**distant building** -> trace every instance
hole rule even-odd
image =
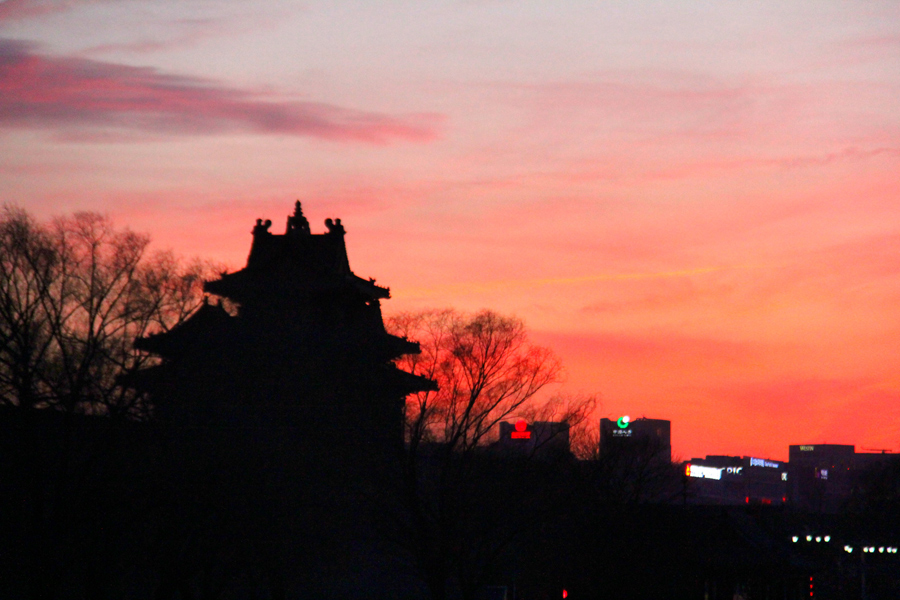
[[[671,462],[671,421],[666,420],[642,418],[632,419],[628,416],[623,416],[614,421],[603,417],[600,421],[600,457],[613,453],[624,453],[644,455],[648,457],[652,456],[664,462]]]
[[[789,476],[787,463],[779,461],[755,457],[746,457],[710,455],[705,458],[693,458],[684,464],[684,472],[688,479],[690,487],[690,502],[703,505],[783,504],[787,501]]]
[[[856,453],[854,445],[817,444],[789,445],[790,469],[790,480],[789,493],[791,500],[797,507],[815,512],[836,513],[850,496],[857,479],[865,470],[896,457],[886,453]]]
[[[538,421],[529,423],[524,419],[519,419],[512,423],[506,422],[499,422],[499,435],[496,444],[497,448],[503,450],[519,451],[527,453],[551,454],[566,453],[570,452],[569,424],[565,422]]]

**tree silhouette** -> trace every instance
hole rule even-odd
[[[31,597],[50,598],[71,585],[76,572],[81,585],[98,593],[122,557],[113,550],[125,528],[112,526],[113,519],[128,519],[129,498],[135,496],[133,466],[146,452],[134,446],[145,432],[136,432],[132,422],[146,418],[152,410],[141,395],[120,385],[121,379],[153,360],[134,349],[133,340],[151,331],[168,329],[184,319],[202,300],[201,283],[210,266],[200,262],[183,264],[168,253],[148,253],[148,237],[114,227],[108,218],[86,212],[40,224],[20,208],[6,207],[0,213],[0,413],[6,433],[2,438],[2,501],[6,551],[16,559],[4,565],[0,578],[14,589],[26,589]]]
[[[149,238],[127,230],[117,230],[108,218],[92,212],[56,219],[48,225],[39,224],[19,208],[5,207],[0,222],[0,405],[22,408],[48,408],[81,414],[106,414],[121,413],[144,418],[148,408],[134,390],[119,385],[118,379],[145,366],[152,358],[134,349],[133,341],[154,331],[167,330],[182,321],[202,303],[202,280],[212,272],[214,266],[199,261],[183,264],[170,253],[147,253]]]
[[[464,451],[478,447],[498,423],[527,408],[529,403],[543,387],[558,380],[561,373],[561,363],[550,350],[529,343],[525,326],[521,320],[485,310],[473,315],[468,315],[452,310],[399,314],[388,319],[386,325],[391,332],[418,341],[423,352],[404,356],[398,362],[398,366],[410,372],[424,376],[437,382],[439,390],[418,393],[406,403],[406,436],[412,451],[422,442],[438,442],[457,451]]]
[[[523,321],[487,310],[471,315],[450,310],[397,314],[385,322],[389,332],[419,341],[422,353],[401,358],[397,366],[438,382],[438,391],[423,391],[408,399],[406,407],[406,448],[403,495],[407,512],[402,531],[433,599],[443,600],[451,587],[465,598],[472,598],[501,566],[501,559],[524,529],[544,517],[553,498],[544,487],[552,485],[546,464],[526,456],[509,456],[491,449],[489,442],[499,423],[516,416],[547,414],[547,408],[556,409],[558,420],[583,419],[594,400],[586,397],[576,402],[538,402],[537,393],[560,378],[561,364],[550,350],[530,343]]]

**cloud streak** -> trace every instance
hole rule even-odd
[[[232,88],[210,81],[164,73],[155,69],[77,58],[51,56],[37,52],[31,43],[0,39],[0,128],[48,128],[64,132],[63,139],[71,139],[71,130],[90,133],[85,137],[99,139],[109,139],[109,132],[188,135],[243,133],[306,136],[336,141],[382,144],[397,140],[424,142],[436,138],[439,118],[433,114],[398,117],[315,102],[286,101],[251,91]]]
[[[0,2],[0,22],[17,20],[45,15],[65,11],[69,9],[75,2],[68,1],[36,0],[7,0],[4,2]]]
[[[607,281],[617,281],[682,277],[706,274],[740,267],[722,267],[717,266],[673,271],[626,273],[613,273],[561,278],[545,278],[525,279],[449,284],[432,288],[407,288],[397,292],[403,298],[439,296],[450,293],[457,294],[468,294],[481,293],[514,288],[521,288],[532,289],[539,286],[550,286],[573,285]]]

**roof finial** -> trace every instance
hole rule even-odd
[[[287,234],[295,234],[297,233],[310,234],[310,228],[308,220],[302,214],[301,202],[297,199],[295,206],[293,215],[288,217],[287,222]]]

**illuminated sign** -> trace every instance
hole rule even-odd
[[[816,478],[822,479],[823,480],[827,480],[828,478],[828,469],[816,469]]]
[[[788,479],[788,473],[786,472],[782,472],[781,477],[782,481],[787,481]]]
[[[779,468],[780,464],[776,462],[770,461],[763,459],[750,457],[750,467],[756,467]]]
[[[613,429],[611,434],[615,437],[631,437],[633,432],[633,431],[629,429]]]
[[[799,447],[800,451],[814,451],[815,446],[809,445],[802,445]]]
[[[743,467],[727,467],[726,472],[726,473],[736,475],[740,475],[742,471]]]
[[[515,431],[511,432],[511,439],[531,439],[531,432],[527,430],[527,423],[524,419],[520,419],[515,422]]]
[[[688,463],[686,466],[685,472],[687,476],[697,478],[705,478],[717,480],[721,479],[723,468],[718,468],[701,466]]]
[[[626,415],[621,417],[617,420],[617,426],[621,429],[627,429],[629,425],[630,421],[630,417]]]

